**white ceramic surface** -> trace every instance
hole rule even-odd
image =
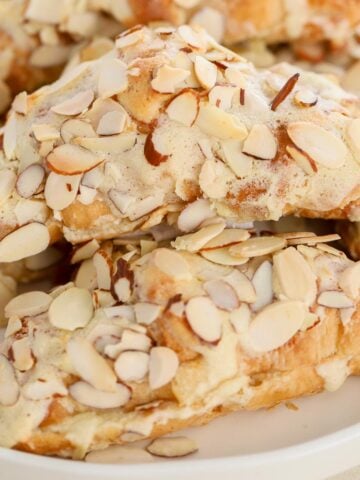
[[[0,480],[83,480],[87,479],[110,480],[240,480],[320,480],[357,465],[360,461],[360,407],[359,400],[360,378],[352,378],[336,393],[326,393],[310,398],[306,398],[296,401],[299,411],[293,411],[281,406],[270,411],[242,412],[219,419],[207,426],[185,432],[197,441],[200,449],[197,454],[180,460],[164,461],[156,461],[151,464],[104,466],[39,457],[0,449]]]

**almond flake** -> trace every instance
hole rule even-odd
[[[68,390],[60,379],[55,377],[53,378],[45,379],[43,378],[27,382],[22,388],[22,393],[26,399],[37,401],[51,398],[55,396],[67,396]]]
[[[74,283],[77,287],[86,289],[91,290],[97,287],[97,277],[95,268],[92,258],[87,260],[83,261],[80,265],[79,269],[76,274]]]
[[[52,209],[56,211],[61,211],[70,205],[75,199],[77,195],[81,178],[81,175],[60,175],[51,171],[46,181],[44,193],[46,204]]]
[[[50,323],[58,328],[70,331],[85,327],[91,319],[93,315],[93,307],[91,294],[87,290],[77,287],[73,287],[66,290],[54,299],[54,300],[50,306],[48,314]]]
[[[79,119],[69,119],[62,124],[60,131],[61,138],[63,139],[64,143],[70,143],[73,138],[82,137],[96,137],[96,133],[91,124]]]
[[[125,329],[122,334],[121,341],[113,345],[109,345],[105,347],[105,354],[111,358],[116,359],[121,352],[128,351],[139,351],[148,352],[151,347],[151,339],[147,335],[129,329]]]
[[[282,292],[289,300],[298,300],[304,302],[306,305],[311,306],[315,300],[317,293],[317,279],[310,266],[301,254],[294,248],[290,247],[274,255],[273,259],[274,265],[274,272],[278,281]]]
[[[126,382],[137,382],[143,380],[147,374],[149,369],[149,363],[150,357],[148,353],[137,351],[125,351],[119,355],[114,365],[115,372],[120,380]]]
[[[282,238],[271,236],[267,236],[263,237],[259,237],[251,238],[247,240],[240,244],[230,247],[230,253],[235,256],[246,257],[244,258],[255,257],[265,255],[272,253],[285,247],[286,245],[286,240]]]
[[[100,247],[99,242],[95,239],[93,239],[74,249],[73,253],[72,253],[70,262],[71,264],[75,264],[82,261],[92,257],[97,251]]]
[[[24,293],[14,298],[6,305],[5,310],[5,316],[8,318],[15,315],[20,317],[31,316],[35,316],[47,311],[52,301],[52,297],[44,292],[38,291],[33,291]]]
[[[35,139],[40,142],[43,142],[53,140],[58,140],[60,137],[60,132],[55,126],[46,124],[36,124],[32,126],[32,130],[34,134]]]
[[[359,118],[351,120],[348,126],[347,130],[347,134],[350,145],[356,154],[355,157],[358,161],[359,163],[360,153],[360,118]]]
[[[247,130],[245,125],[233,114],[228,113],[213,105],[207,104],[201,104],[200,107],[198,116],[195,123],[200,129],[204,133],[212,137],[223,139],[234,139],[243,140],[247,135]]]
[[[152,348],[150,352],[149,371],[149,384],[152,391],[168,384],[175,376],[177,372],[179,365],[179,360],[177,355],[171,348],[161,346]]]
[[[216,264],[222,265],[235,266],[241,265],[245,263],[250,259],[232,256],[229,252],[228,246],[223,248],[219,248],[207,250],[201,250],[201,256],[212,262]],[[206,247],[207,243],[205,246]]]
[[[224,230],[225,224],[223,223],[216,223],[204,227],[197,231],[197,232],[177,237],[175,241],[171,243],[173,247],[178,250],[186,250],[190,252],[196,252],[202,249],[208,242],[219,234]]]
[[[317,245],[318,243],[322,243],[336,241],[341,239],[341,237],[337,234],[328,234],[330,235],[315,236],[317,235],[312,236],[308,236],[301,238],[297,238],[289,239],[288,241],[288,245]]]
[[[155,251],[153,255],[153,259],[154,263],[158,269],[166,275],[180,281],[183,280],[187,280],[191,279],[191,273],[190,268],[188,263],[182,255],[176,252],[169,249],[161,248]]]
[[[319,164],[327,168],[333,169],[340,168],[345,162],[348,151],[343,141],[331,132],[313,123],[305,122],[293,122],[288,125],[287,130],[289,137],[299,149]]]
[[[239,308],[231,312],[229,318],[232,325],[236,333],[241,334],[247,333],[251,319],[251,311],[248,305],[244,303],[242,303]]]
[[[131,394],[129,389],[125,385],[119,384],[115,384],[112,391],[102,391],[83,381],[79,381],[79,382],[72,384],[69,389],[70,395],[79,403],[92,408],[103,409],[111,409],[118,408],[126,404],[130,400]]]
[[[230,285],[235,291],[238,297],[241,302],[252,303],[256,302],[257,298],[256,292],[254,286],[251,281],[247,278],[245,274],[244,274],[238,270],[234,269],[230,274],[224,277],[224,281]]]
[[[12,105],[12,109],[17,113],[21,114],[26,115],[28,111],[28,106],[27,99],[28,97],[27,92],[24,91],[20,93],[14,98]]]
[[[338,291],[323,291],[319,296],[316,302],[320,305],[331,308],[350,308],[354,306],[354,303],[352,299],[348,297],[345,293]]]
[[[178,218],[177,224],[179,229],[184,232],[189,232],[194,230],[205,220],[214,216],[214,213],[208,200],[204,199],[199,199],[194,202],[187,205],[185,209],[181,212]]]
[[[284,301],[280,302],[276,302],[266,307],[251,321],[249,329],[249,337],[250,343],[253,349],[258,352],[265,353],[280,347],[289,341],[297,332],[301,327],[306,317],[306,310],[304,304],[298,301]]]
[[[311,107],[315,105],[318,101],[318,97],[311,90],[305,89],[301,89],[296,92],[294,96],[294,103],[299,106],[302,107]]]
[[[271,160],[276,157],[277,149],[277,142],[275,137],[271,130],[267,126],[263,124],[255,124],[251,129],[247,137],[244,142],[242,151],[246,154],[253,156],[257,159],[266,160]]]
[[[41,165],[37,164],[32,164],[23,170],[18,177],[16,184],[17,193],[24,198],[29,198],[33,195],[38,191],[40,186],[43,181],[45,174],[45,170]]]
[[[104,464],[121,464],[132,463],[130,464],[147,463],[153,461],[153,457],[143,449],[119,445],[114,445],[102,450],[96,450],[89,452],[85,458],[85,462],[89,463]],[[143,436],[134,434],[138,440]],[[122,440],[127,441],[124,437],[124,433],[121,438]]]
[[[126,214],[130,206],[135,202],[136,198],[126,193],[124,193],[115,189],[111,189],[108,193],[109,198],[118,210],[124,215]]]
[[[17,402],[19,395],[20,391],[19,386],[16,380],[14,369],[8,360],[5,356],[0,354],[0,406],[9,407],[13,405]]]
[[[6,170],[5,168],[0,170],[0,205],[4,203],[10,196],[14,190],[16,183],[17,178],[16,175],[13,170],[7,169]]]
[[[238,91],[237,88],[229,85],[217,85],[212,88],[208,94],[210,104],[215,105],[220,108],[224,110],[228,110],[232,108],[233,100],[236,91]]]
[[[29,337],[23,337],[22,339],[16,340],[12,343],[11,349],[14,360],[13,359],[13,364],[16,369],[24,372],[29,370],[33,367],[34,361],[33,355],[31,350]]]
[[[41,223],[33,222],[35,223],[30,223],[19,228],[10,233],[0,241],[0,262],[9,263],[38,254],[44,250],[49,246],[50,236],[47,227]]]
[[[180,36],[184,42],[195,48],[202,49],[206,49],[206,44],[204,38],[199,33],[189,26],[187,25],[181,25],[178,29],[177,31]]]
[[[77,145],[66,144],[56,147],[47,157],[47,165],[51,171],[52,170],[59,174],[66,175],[73,175],[85,172],[94,168],[104,160],[103,158]]]
[[[99,74],[98,87],[98,93],[101,98],[108,98],[123,92],[128,88],[127,69],[127,65],[122,61],[118,59],[114,58],[107,58],[102,61],[103,62],[101,70]]]
[[[115,47],[119,49],[125,48],[129,46],[133,45],[141,41],[144,37],[144,33],[142,29],[140,29],[130,33],[126,33],[118,37],[115,42]]]
[[[291,157],[304,172],[309,175],[314,175],[317,171],[318,170],[315,162],[310,158],[295,147],[287,146],[286,149],[287,152]]]
[[[222,317],[220,312],[216,306],[210,298],[203,296],[198,297],[194,297],[190,299],[185,308],[186,315],[188,322],[195,334],[205,341],[208,342],[215,342],[219,341],[222,335]]]
[[[197,55],[195,58],[194,67],[197,78],[201,86],[209,91],[215,85],[217,78],[217,66],[213,63],[209,62],[208,60],[201,56]]]
[[[239,229],[233,228],[235,229],[231,229],[226,229],[221,233],[204,245],[203,250],[209,250],[222,248],[230,246],[244,241],[251,237],[247,230]]]
[[[191,90],[181,93],[171,100],[166,109],[166,111],[170,119],[178,122],[184,125],[189,127],[193,125],[196,119],[199,109],[199,97]]]
[[[147,451],[153,455],[160,457],[169,458],[183,457],[191,454],[195,453],[198,449],[196,442],[187,437],[164,437],[158,438],[152,441],[147,447]]]
[[[112,369],[105,359],[98,353],[89,341],[84,338],[78,337],[73,337],[68,341],[67,348],[67,352],[72,365],[78,375],[96,389],[102,390],[104,392],[117,393],[117,381],[116,376]]]
[[[52,111],[60,115],[71,116],[77,115],[83,113],[90,105],[94,99],[94,93],[91,89],[79,92],[72,97],[50,108]]]
[[[162,307],[158,305],[150,303],[142,302],[143,303],[138,303],[134,305],[135,316],[138,323],[145,325],[149,325],[157,319],[162,311]]]
[[[213,280],[207,281],[204,285],[204,289],[211,299],[216,306],[221,309],[231,311],[239,307],[239,300],[233,288],[229,284],[219,278],[218,280]]]
[[[153,131],[147,135],[144,146],[144,155],[149,164],[153,166],[158,166],[162,163],[166,161],[168,159],[168,155],[167,154],[163,154],[158,150],[157,149],[154,141],[155,139],[155,132]]]
[[[347,295],[354,300],[357,299],[360,293],[360,262],[356,262],[349,266],[344,271],[340,273],[339,278],[339,286],[345,293]]]
[[[109,290],[111,289],[112,265],[112,261],[110,255],[104,250],[98,250],[93,257],[93,261],[97,275],[97,281],[99,289]]]
[[[124,130],[128,116],[126,112],[119,110],[108,112],[103,115],[100,120],[96,132],[100,135],[113,135],[120,134]]]
[[[256,293],[256,301],[251,306],[252,310],[256,312],[260,310],[272,302],[273,298],[272,275],[272,265],[270,261],[264,261],[257,269],[252,279],[252,283],[255,289]]]
[[[91,188],[84,185],[80,185],[79,187],[79,191],[78,200],[79,202],[85,205],[89,205],[93,203],[97,194],[98,193],[96,189]]]
[[[165,64],[158,69],[151,83],[152,88],[156,91],[160,93],[174,93],[179,86],[185,79],[189,77],[190,73],[189,71],[181,68],[172,67]]]

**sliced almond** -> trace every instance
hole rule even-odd
[[[5,168],[0,170],[0,205],[4,203],[10,196],[14,190],[16,183],[17,178],[16,175],[13,170],[7,169],[6,170]]]
[[[273,298],[272,273],[272,265],[270,261],[264,261],[257,269],[252,279],[252,283],[255,289],[256,295],[256,301],[251,306],[252,310],[256,312],[260,310],[272,302]]]
[[[162,193],[159,193],[154,195],[150,195],[136,201],[129,206],[127,214],[128,218],[132,221],[136,220],[144,216],[149,214],[158,208],[162,206],[164,201],[164,197]]]
[[[313,174],[317,172],[317,167],[315,162],[310,158],[295,147],[287,146],[286,149],[287,152],[291,157],[303,171],[309,175],[315,175]]]
[[[134,305],[135,317],[137,322],[144,325],[149,325],[156,320],[159,316],[162,310],[161,306],[154,304],[145,302],[141,302]]]
[[[51,107],[52,111],[60,115],[70,116],[77,115],[82,113],[90,106],[94,99],[94,93],[91,89],[79,92],[72,97],[58,104]]]
[[[143,333],[134,331],[129,329],[125,329],[122,334],[121,341],[114,345],[108,345],[105,349],[105,354],[111,358],[116,359],[121,352],[133,350],[138,351],[148,352],[151,347],[151,340],[148,336]]]
[[[47,228],[45,225],[34,222],[23,226],[5,236],[0,242],[0,262],[8,263],[23,259],[37,254],[45,250],[49,246],[50,240],[50,236]]]
[[[230,253],[235,256],[238,256],[248,258],[260,256],[269,254],[281,249],[286,246],[286,240],[282,238],[271,236],[267,236],[263,237],[259,237],[251,238],[241,243],[230,248]]]
[[[154,440],[147,447],[147,451],[153,455],[160,457],[169,458],[183,457],[191,454],[195,453],[198,449],[196,442],[191,439],[187,437],[162,437]]]
[[[318,98],[316,94],[310,90],[306,89],[302,89],[297,91],[294,95],[294,103],[299,106],[302,107],[311,107],[317,104]]]
[[[104,464],[114,464],[135,463],[137,464],[143,462],[147,463],[153,461],[153,457],[149,453],[144,450],[139,448],[131,447],[120,445],[114,445],[102,450],[95,450],[87,454],[85,461],[89,463]],[[123,439],[124,433],[121,438]],[[140,440],[142,437],[140,434]]]
[[[357,299],[360,293],[360,261],[354,263],[348,267],[342,272],[340,273],[339,278],[339,286],[345,293],[347,295],[354,300]]]
[[[214,216],[214,213],[208,200],[204,199],[199,199],[194,202],[187,205],[185,209],[179,215],[177,223],[180,230],[184,232],[189,232],[194,230],[205,220]]]
[[[192,47],[200,49],[205,49],[206,47],[206,43],[203,36],[194,29],[187,25],[181,25],[178,29],[177,31],[183,41],[190,45]]]
[[[37,164],[32,164],[23,170],[18,177],[16,184],[17,193],[24,198],[29,198],[33,195],[38,191],[40,186],[43,181],[45,174],[45,170],[41,165]]]
[[[252,321],[249,328],[249,338],[251,346],[255,351],[263,353],[279,348],[290,340],[297,332],[301,327],[306,317],[306,309],[304,304],[298,301],[283,301],[281,302],[276,302],[264,308]]]
[[[136,198],[133,196],[115,189],[111,189],[108,193],[109,198],[118,210],[124,215],[127,213],[131,204],[135,202]]]
[[[100,120],[96,132],[100,135],[113,135],[120,134],[124,130],[128,116],[124,110],[116,110],[114,111],[108,112],[103,115]]]
[[[179,366],[179,360],[177,355],[171,348],[161,346],[152,348],[150,352],[149,371],[149,383],[152,390],[158,389],[172,381],[176,374]]]
[[[37,401],[48,399],[55,397],[60,397],[68,395],[68,391],[64,384],[59,378],[55,377],[49,378],[44,378],[28,381],[22,388],[22,392],[26,399]]]
[[[8,360],[5,356],[0,354],[0,405],[5,407],[9,407],[13,405],[17,402],[19,395],[20,391],[19,386],[16,380],[14,369]]]
[[[125,351],[119,355],[114,365],[115,372],[120,380],[126,382],[137,382],[143,380],[147,374],[149,369],[149,363],[150,357],[147,353],[138,351]]]
[[[251,281],[247,278],[245,274],[244,274],[238,270],[234,269],[230,274],[224,277],[224,281],[231,285],[235,291],[240,301],[248,303],[253,303],[257,300],[256,292],[254,286]]]
[[[14,98],[12,105],[12,109],[16,112],[20,114],[26,115],[28,111],[28,97],[27,92],[24,91],[20,93]]]
[[[91,124],[83,120],[77,119],[69,119],[63,123],[61,127],[60,134],[65,144],[66,143],[70,143],[73,138],[80,137],[96,137],[96,133]]]
[[[123,92],[127,89],[128,85],[127,72],[127,65],[122,61],[118,59],[114,58],[107,58],[102,61],[102,65],[101,70],[99,74],[98,87],[98,93],[101,98],[108,98]]]
[[[271,160],[275,158],[277,151],[277,142],[275,137],[272,131],[266,125],[262,124],[255,124],[250,131],[244,142],[243,147],[243,152],[256,158],[256,159],[267,160]]]
[[[315,236],[317,235],[311,236],[306,236],[302,238],[293,238],[288,240],[288,245],[316,245],[320,243],[336,241],[340,240],[342,238],[337,234],[328,234],[330,235]]]
[[[180,68],[172,67],[166,64],[160,67],[159,67],[151,83],[152,88],[157,92],[166,94],[169,93],[175,93],[176,89],[184,82],[184,80],[190,76],[190,71]]]
[[[23,337],[22,339],[16,340],[12,343],[11,349],[13,358],[13,364],[15,368],[23,372],[30,370],[33,366],[34,360],[31,349],[29,337]]]
[[[44,193],[46,204],[52,209],[56,211],[60,211],[66,208],[73,203],[77,195],[81,178],[81,175],[61,175],[51,171],[46,181]]]
[[[112,265],[112,261],[110,255],[106,251],[101,249],[96,252],[93,257],[93,261],[94,265],[97,275],[97,284],[100,289],[109,290],[111,289]]]
[[[119,384],[114,385],[113,391],[102,391],[83,381],[79,381],[71,385],[69,389],[70,395],[79,403],[92,408],[103,409],[109,409],[118,408],[126,404],[130,400],[131,396],[130,390],[125,385]]]
[[[207,250],[216,249],[227,247],[247,240],[251,236],[247,230],[234,228],[235,229],[226,229],[221,233],[204,245],[203,250]]]
[[[224,230],[225,224],[223,223],[216,223],[204,227],[197,231],[197,232],[177,237],[175,241],[171,244],[178,250],[186,250],[190,252],[196,252],[200,250],[212,239],[218,235]]]
[[[311,306],[315,300],[317,293],[317,279],[309,264],[301,254],[293,247],[290,247],[274,255],[273,259],[274,265],[274,272],[278,281],[281,291],[289,300],[298,300],[304,302],[306,305]]]
[[[73,254],[72,252],[70,263],[73,264],[77,263],[90,258],[93,256],[100,247],[99,242],[95,239],[93,239],[74,249]]]
[[[239,307],[239,300],[237,295],[234,289],[227,283],[221,279],[216,280],[212,280],[208,281],[204,284],[204,289],[211,299],[216,306],[221,309],[231,311]]]
[[[171,100],[166,109],[166,111],[170,119],[178,122],[184,125],[189,127],[193,125],[196,119],[199,109],[199,97],[191,90],[181,93]]]
[[[237,88],[231,85],[215,85],[209,92],[208,96],[210,104],[214,105],[224,110],[228,110],[232,108],[233,100],[235,94],[238,90]]]
[[[354,306],[353,300],[347,296],[344,292],[336,291],[324,291],[318,296],[317,303],[320,305],[331,308],[350,308]]]
[[[97,284],[97,276],[95,267],[92,258],[87,260],[83,261],[80,265],[79,269],[76,274],[74,282],[76,286],[80,288],[84,288],[90,290],[96,288]]]
[[[168,159],[168,155],[162,153],[156,148],[156,144],[155,140],[156,140],[154,130],[147,135],[144,146],[144,155],[149,164],[153,166],[157,166],[164,162]]]
[[[222,265],[235,266],[241,265],[248,262],[249,258],[244,258],[232,256],[229,252],[228,246],[223,248],[219,248],[207,250],[201,250],[201,256],[212,262],[216,264]]]
[[[115,44],[116,48],[121,49],[135,44],[142,40],[144,36],[144,33],[142,29],[139,29],[134,31],[130,33],[125,32],[125,34],[121,34],[116,40]]]
[[[220,312],[216,306],[210,298],[203,296],[191,298],[185,307],[185,311],[188,322],[195,334],[199,336],[203,340],[207,342],[215,342],[219,341],[222,335],[222,317]]]
[[[201,86],[209,91],[215,85],[217,78],[217,66],[213,63],[209,61],[205,58],[201,56],[197,55],[195,58],[194,67],[197,78]]]
[[[182,255],[176,252],[169,249],[161,248],[155,251],[153,255],[153,260],[156,267],[166,275],[180,281],[183,280],[191,280],[191,273],[190,268],[188,263]]]
[[[200,129],[204,133],[212,137],[223,139],[234,139],[243,140],[247,135],[247,130],[245,125],[234,114],[228,113],[217,107],[209,104],[201,104],[200,107],[198,116],[195,123]]]
[[[317,163],[327,168],[333,169],[340,168],[345,162],[348,151],[343,141],[331,132],[313,123],[307,122],[293,122],[288,125],[287,130],[289,136],[294,143],[300,150],[304,152]]]
[[[47,164],[50,170],[62,175],[74,175],[85,172],[94,168],[102,162],[103,158],[77,145],[69,144],[64,144],[55,148],[47,157]]]
[[[35,124],[32,128],[35,137],[37,141],[42,142],[44,142],[53,140],[57,141],[60,137],[60,132],[55,126],[46,124]]]
[[[67,351],[72,365],[78,375],[96,389],[102,390],[104,392],[117,393],[117,381],[116,376],[112,369],[105,359],[98,353],[89,341],[84,338],[78,337],[72,337],[68,342],[67,347]]]
[[[91,294],[87,290],[77,287],[73,287],[66,290],[54,299],[49,309],[49,320],[51,324],[58,328],[71,331],[85,327],[91,319],[93,314],[93,307]]]
[[[251,311],[248,305],[244,303],[242,303],[239,308],[231,312],[229,318],[232,325],[236,333],[240,334],[240,335],[248,332],[249,325],[251,320]]]
[[[20,317],[29,316],[34,316],[38,315],[47,311],[52,301],[52,297],[44,292],[38,291],[34,291],[30,292],[24,293],[14,298],[6,305],[5,310],[5,316],[9,318],[10,317],[15,315]]]

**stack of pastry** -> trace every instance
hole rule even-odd
[[[268,231],[263,223],[291,215],[325,220],[360,221],[360,100],[329,78],[283,62],[263,71],[218,43],[217,38],[229,43],[257,36],[273,42],[311,37],[314,26],[305,13],[299,22],[292,11],[274,10],[257,25],[258,10],[242,0],[223,2],[221,22],[214,2],[170,1],[159,9],[146,9],[147,1],[117,2],[126,22],[168,20],[180,26],[159,22],[148,27],[139,25],[119,34],[104,55],[89,61],[81,47],[82,35],[65,36],[74,14],[100,25],[110,1],[68,2],[65,16],[59,0],[50,27],[37,2],[4,2],[19,8],[19,32],[30,31],[38,43],[55,35],[77,52],[60,78],[32,93],[20,92],[15,98],[3,125],[0,158],[0,260],[3,264],[1,302],[6,326],[0,346],[0,445],[41,454],[82,459],[93,450],[159,436],[240,409],[266,408],[296,397],[339,388],[349,375],[360,373],[360,265],[327,243],[339,240],[338,234],[318,235],[311,231]],[[317,14],[319,42],[330,41],[331,22],[349,25],[357,21],[358,2],[348,2],[349,10],[339,15],[336,2],[309,2],[308,11]],[[66,282],[48,291],[32,290],[14,297],[15,280],[54,279],[59,262],[70,266]],[[29,69],[37,44],[31,54],[17,57]],[[58,241],[73,246],[64,258]],[[342,41],[350,41],[349,27]],[[216,39],[204,30],[208,26]],[[260,9],[264,2],[253,2]]]

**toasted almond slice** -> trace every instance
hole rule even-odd
[[[22,322],[20,318],[15,316],[14,317],[10,317],[7,324],[4,336],[4,338],[8,338],[20,331],[22,328]]]
[[[177,355],[171,348],[161,346],[152,348],[150,352],[149,371],[149,383],[152,390],[158,389],[172,381],[176,374],[179,366],[179,360]]]
[[[213,63],[209,61],[205,58],[201,56],[197,55],[195,58],[194,67],[197,78],[201,86],[209,91],[215,85],[217,78],[217,66]]]
[[[359,262],[354,263],[348,267],[342,272],[340,273],[339,278],[339,286],[345,293],[347,295],[354,300],[357,299],[360,293],[360,260]]]
[[[80,288],[84,288],[90,290],[96,288],[97,284],[97,277],[96,270],[92,258],[87,260],[86,260],[81,263],[79,269],[76,274],[74,282],[76,286]]]
[[[138,29],[130,33],[120,34],[120,36],[116,39],[115,44],[116,48],[121,49],[135,44],[142,40],[144,37],[144,33],[142,29]]]
[[[0,405],[7,407],[14,405],[17,401],[19,396],[20,391],[18,383],[17,383],[14,370],[11,364],[8,360],[4,355],[0,354]]]
[[[58,140],[60,137],[60,132],[55,126],[46,124],[35,124],[32,128],[35,137],[37,141],[42,142],[53,140]]]
[[[16,183],[17,178],[16,175],[13,170],[7,169],[6,170],[5,168],[0,170],[0,205],[4,203],[10,196],[14,190]]]
[[[274,272],[279,283],[282,292],[289,300],[298,300],[304,302],[306,305],[311,306],[315,300],[317,293],[317,279],[310,266],[303,256],[293,247],[288,248],[275,254],[273,258],[274,266]]]
[[[35,255],[45,250],[49,246],[50,236],[46,226],[37,222],[33,222],[23,226],[12,232],[3,238],[0,242],[0,262],[7,263],[12,262]]]
[[[203,250],[207,250],[216,249],[227,247],[247,240],[251,236],[247,230],[235,228],[234,229],[228,228],[230,229],[226,229],[221,233],[204,245]]]
[[[150,357],[148,353],[137,351],[125,351],[119,355],[114,365],[115,371],[119,379],[125,382],[137,382],[142,380],[147,375],[149,368],[149,363]]]
[[[144,450],[139,448],[131,447],[120,445],[114,445],[102,450],[95,450],[89,453],[85,458],[85,462],[91,463],[102,464],[117,464],[136,463],[134,464],[153,462],[153,457],[149,453]],[[142,437],[140,434],[140,438],[137,435],[137,439],[141,439]],[[121,438],[123,439],[124,433]]]
[[[113,290],[119,302],[129,302],[131,297],[132,292],[131,289],[131,284],[128,278],[119,278],[114,282],[113,286]]]
[[[348,151],[343,141],[331,132],[313,123],[307,122],[293,122],[288,125],[287,130],[288,134],[291,139],[300,150],[304,152],[317,163],[327,168],[333,169],[340,168],[345,162]]]
[[[47,157],[47,167],[57,173],[63,175],[74,175],[88,171],[94,168],[102,162],[103,158],[78,145],[68,144],[64,144],[55,148]]]
[[[258,352],[264,353],[279,348],[291,339],[301,327],[306,317],[306,309],[304,303],[297,301],[280,301],[267,306],[254,318],[250,324],[249,331],[249,337],[252,348]]]
[[[183,280],[187,280],[191,279],[191,273],[190,268],[188,263],[182,255],[176,252],[169,249],[161,248],[155,251],[153,255],[153,259],[154,263],[158,269],[168,276],[180,281]]]
[[[15,315],[20,317],[29,316],[35,316],[48,310],[49,307],[52,301],[52,297],[44,292],[38,291],[31,291],[17,296],[8,303],[5,308],[5,314],[7,318]]]
[[[27,92],[23,91],[18,94],[14,99],[12,105],[12,109],[17,113],[21,114],[26,115],[28,111],[28,97]]]
[[[232,256],[229,252],[228,246],[223,248],[219,248],[208,250],[201,250],[200,252],[201,256],[214,263],[221,265],[236,266],[241,265],[245,263],[250,259]]]
[[[181,93],[171,100],[166,109],[166,111],[170,119],[178,122],[184,125],[189,127],[193,125],[196,119],[199,109],[199,97],[191,90]]]
[[[310,90],[308,89],[299,89],[294,95],[294,103],[297,105],[301,107],[311,107],[317,104],[318,98],[316,94]]]
[[[122,61],[118,59],[114,58],[109,58],[104,61],[99,75],[98,86],[98,93],[101,98],[108,98],[123,92],[128,88],[127,69],[127,65]]]
[[[196,442],[187,437],[164,437],[158,438],[152,441],[147,447],[147,451],[153,455],[160,457],[170,458],[183,457],[195,453],[198,449]]]
[[[346,258],[346,254],[342,251],[335,248],[331,246],[326,244],[321,243],[316,245],[316,248],[321,251],[341,258]]]
[[[109,409],[118,408],[126,404],[130,400],[131,396],[130,390],[125,385],[119,384],[114,385],[113,391],[102,391],[83,381],[79,381],[71,385],[69,389],[70,395],[79,403],[93,408],[104,409]]]
[[[68,391],[64,384],[60,379],[55,376],[50,378],[44,378],[28,381],[22,388],[22,393],[27,399],[36,401],[53,398],[53,397],[66,396],[68,393]]]
[[[97,275],[97,284],[100,289],[109,290],[111,289],[112,266],[112,262],[111,257],[106,251],[101,249],[94,254],[93,259],[94,264]]]
[[[190,252],[195,252],[200,250],[212,239],[221,233],[224,229],[226,223],[216,223],[204,227],[197,231],[197,232],[177,237],[175,241],[171,244],[178,250],[186,250]]]
[[[57,297],[54,300],[50,306],[48,314],[50,323],[56,327],[66,330],[73,331],[79,328],[85,327],[91,319],[93,314],[93,307],[91,294],[87,290],[77,287],[73,287],[66,290]]]
[[[136,220],[144,216],[149,214],[155,210],[163,205],[164,197],[162,193],[159,194],[151,195],[144,197],[146,198],[139,199],[135,202],[130,204],[127,213],[128,218],[132,221]]]
[[[110,345],[106,346],[104,351],[107,356],[111,358],[116,359],[121,352],[133,350],[138,351],[148,352],[151,347],[151,340],[148,336],[143,333],[134,331],[126,328],[123,332],[120,342],[114,345]]]
[[[200,49],[206,49],[206,43],[204,37],[199,34],[201,33],[199,33],[189,26],[187,25],[181,25],[177,30],[178,33],[184,42],[185,42],[191,46]]]
[[[242,151],[246,154],[250,155],[258,159],[265,160],[271,160],[276,157],[277,149],[277,142],[275,137],[272,131],[266,125],[262,124],[255,124],[250,131],[244,142]]]
[[[255,289],[256,293],[256,301],[251,306],[252,310],[256,312],[260,310],[272,302],[273,298],[272,273],[272,265],[270,261],[264,261],[257,269],[252,279],[252,283]]]
[[[230,253],[235,256],[246,257],[244,258],[255,257],[260,256],[272,253],[285,247],[286,245],[286,240],[282,238],[273,236],[267,236],[265,237],[259,237],[251,238],[241,243],[230,248]]]
[[[234,269],[231,273],[224,277],[224,281],[231,285],[235,291],[240,301],[248,303],[254,303],[256,300],[256,292],[254,287],[251,281],[247,278],[245,274],[244,274],[238,270]]]
[[[71,98],[68,99],[50,108],[52,111],[60,115],[71,116],[80,114],[86,110],[94,100],[94,93],[91,89],[82,91],[76,94]]]
[[[207,104],[201,104],[200,107],[198,116],[195,123],[200,129],[204,133],[212,137],[223,139],[234,139],[243,140],[247,135],[247,131],[246,127],[234,114],[228,113],[213,105]]]
[[[214,213],[208,200],[204,199],[199,199],[194,202],[187,205],[185,209],[179,215],[177,223],[180,230],[184,232],[189,232],[194,230],[205,220],[214,216]]]
[[[77,119],[69,119],[63,123],[60,130],[60,134],[65,144],[66,143],[70,143],[73,138],[80,137],[96,137],[96,133],[91,124],[83,120]]]
[[[78,247],[76,247],[72,253],[70,263],[73,264],[77,263],[90,258],[93,256],[100,247],[99,242],[95,239],[93,239],[89,241]]]
[[[96,132],[100,135],[113,135],[120,134],[124,130],[128,116],[125,110],[113,110],[115,111],[108,112],[103,115],[100,120]]]
[[[93,188],[87,187],[85,185],[81,185],[80,184],[79,189],[78,201],[85,205],[89,205],[93,203],[97,194],[97,190]]]
[[[221,314],[216,306],[210,298],[203,296],[195,297],[190,299],[185,308],[186,316],[190,326],[196,335],[197,335],[203,340],[207,342],[215,342],[219,341],[222,335],[222,318]]]
[[[233,100],[235,94],[238,90],[237,88],[231,85],[215,85],[209,92],[208,96],[210,104],[214,105],[224,110],[228,110],[232,108]]]
[[[287,146],[286,149],[287,152],[291,157],[303,171],[309,175],[314,175],[317,171],[317,167],[315,162],[310,158],[295,147],[289,146]]]
[[[89,341],[81,337],[72,337],[68,342],[67,347],[67,351],[72,365],[78,375],[96,389],[106,392],[117,393],[117,381],[116,376],[112,369],[105,359],[98,353]]]
[[[330,235],[314,236],[308,236],[301,238],[297,238],[289,239],[288,241],[288,245],[317,245],[318,243],[322,243],[336,241],[341,239],[341,237],[337,234],[328,234]]]
[[[162,310],[161,306],[154,304],[145,302],[141,302],[134,305],[135,316],[138,323],[145,325],[149,325],[158,318]]]
[[[276,235],[282,238],[285,238],[286,240],[295,239],[301,238],[301,239],[309,237],[310,238],[314,237],[316,235],[312,232],[304,232],[298,231],[300,232],[277,232]]]
[[[344,292],[336,291],[324,291],[318,296],[317,303],[320,305],[331,308],[349,308],[354,307],[354,303],[352,299],[347,296]]]
[[[13,358],[13,364],[16,369],[24,372],[29,370],[33,367],[34,361],[33,355],[31,350],[29,337],[23,337],[22,339],[16,340],[12,343],[11,349]]]
[[[235,291],[230,285],[230,284],[221,279],[216,280],[212,280],[208,281],[204,284],[204,289],[211,299],[216,306],[221,309],[231,311],[239,307],[239,300]]]
[[[190,76],[190,71],[180,68],[172,67],[166,64],[160,67],[159,67],[151,83],[152,88],[156,91],[160,93],[174,93],[179,86],[184,80]]]
[[[38,191],[40,186],[43,181],[45,174],[45,170],[41,165],[37,164],[32,164],[23,170],[18,177],[16,184],[17,193],[24,198],[29,198],[33,195]]]
[[[60,175],[51,171],[46,181],[44,193],[46,204],[52,209],[56,211],[61,211],[70,205],[75,199],[77,195],[81,178],[81,175]]]

